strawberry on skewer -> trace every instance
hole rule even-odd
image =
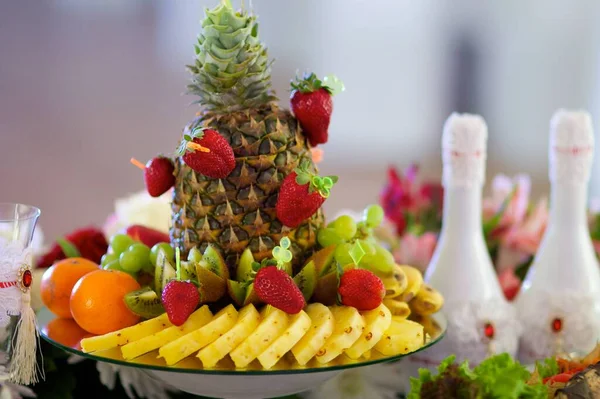
[[[131,157],[131,163],[144,171],[144,179],[147,191],[151,197],[159,197],[173,187],[175,181],[174,170],[174,166],[171,160],[165,157],[155,157],[145,165],[136,159]]]
[[[321,177],[308,171],[308,165],[304,162],[301,166],[287,176],[282,183],[276,205],[276,210],[277,218],[286,226],[295,228],[318,211],[330,193],[330,190],[337,181],[337,176],[331,176]]]
[[[196,310],[201,300],[197,285],[190,281],[181,281],[181,271],[180,250],[176,247],[176,280],[169,281],[163,290],[161,298],[164,307],[170,322],[176,326],[180,326],[184,324],[192,313]]]
[[[185,134],[176,155],[182,156],[184,163],[195,171],[211,178],[225,178],[232,172],[236,165],[234,152],[227,140],[216,131],[211,129],[195,128],[191,135]]]
[[[291,83],[292,90],[291,101],[291,109],[300,123],[307,138],[311,146],[315,146],[328,142],[328,130],[333,109],[332,96],[344,90],[343,85],[338,79],[330,75],[321,81],[312,73],[304,76],[303,78]]]

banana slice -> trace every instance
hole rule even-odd
[[[244,368],[253,361],[256,357],[267,349],[271,343],[275,341],[284,331],[288,325],[288,315],[284,312],[268,305],[263,312],[263,317],[261,322],[252,334],[251,334],[236,348],[230,353],[230,357],[234,362],[237,368]]]
[[[329,308],[332,312],[335,323],[334,331],[325,344],[318,352],[316,356],[317,361],[322,364],[330,362],[349,348],[359,339],[365,327],[365,321],[356,308],[346,306],[333,306]]]
[[[383,303],[390,311],[392,315],[403,318],[407,318],[411,314],[411,310],[409,306],[406,302],[402,302],[396,299],[390,299],[384,298]]]
[[[269,369],[275,365],[283,356],[295,346],[311,327],[311,319],[307,313],[302,310],[300,313],[289,316],[289,324],[287,329],[262,353],[257,357],[264,369]]]
[[[172,326],[153,334],[127,344],[121,348],[122,355],[125,360],[129,360],[133,359],[167,344],[191,332],[200,328],[205,325],[211,320],[213,315],[206,304],[191,314],[187,321],[181,326]]]
[[[419,291],[416,295],[414,299],[410,302],[410,306],[414,313],[424,315],[430,315],[439,311],[443,305],[444,299],[440,292],[436,290],[428,284],[424,283]]]
[[[87,353],[92,352],[109,349],[126,344],[153,334],[171,326],[166,313],[152,319],[144,321],[135,325],[116,331],[99,336],[82,339],[81,344],[82,350]]]
[[[239,314],[233,305],[229,305],[217,313],[210,322],[199,329],[185,335],[163,346],[159,350],[159,357],[163,357],[169,366],[175,364],[188,356],[213,342],[232,328],[236,322]]]
[[[393,318],[389,328],[385,333],[382,338],[373,348],[384,355],[391,356],[408,353],[420,348],[424,343],[425,335],[423,326],[415,322],[409,320]]]
[[[301,365],[306,365],[318,352],[325,344],[328,339],[332,334],[334,329],[334,320],[332,312],[325,305],[318,303],[311,303],[305,310],[311,321],[311,325],[309,330],[291,350],[297,362]]]
[[[421,288],[423,281],[423,277],[420,271],[414,267],[405,265],[398,266],[405,274],[407,278],[408,283],[406,289],[397,299],[404,302],[410,302],[414,298]]]
[[[393,271],[393,275],[381,278],[384,285],[386,289],[386,298],[395,298],[402,294],[406,289],[408,285],[408,279],[405,273],[399,265],[395,265]]]
[[[199,351],[197,357],[202,361],[204,368],[212,368],[229,353],[246,339],[258,326],[260,322],[260,315],[254,306],[250,304],[241,309],[238,314],[238,318],[236,323],[230,330],[215,341]]]
[[[370,311],[361,312],[361,314],[364,319],[366,326],[361,336],[350,348],[345,351],[346,355],[353,359],[358,359],[365,353],[371,350],[388,329],[392,321],[392,315],[388,308],[382,304],[380,306]]]

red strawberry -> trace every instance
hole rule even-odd
[[[340,283],[338,291],[340,295],[342,305],[351,306],[359,310],[373,310],[381,304],[386,292],[383,282],[380,278],[370,271],[363,269],[352,269],[343,273],[340,279]]]
[[[260,300],[281,310],[289,314],[297,314],[305,307],[305,300],[302,293],[296,285],[291,277],[283,270],[278,269],[277,266],[267,266],[262,268],[258,271],[254,280],[254,289]]]
[[[214,130],[209,129],[195,128],[191,136],[186,134],[178,150],[178,155],[182,156],[184,162],[195,171],[211,178],[225,178],[232,172],[235,167],[235,156],[232,148],[225,138]]]
[[[282,183],[276,205],[276,210],[277,218],[285,225],[292,228],[296,227],[316,213],[329,195],[330,189],[337,180],[337,176],[320,177],[313,174],[307,170],[307,166],[301,166],[287,176]]]
[[[63,249],[64,245],[60,246],[62,242],[66,241],[68,245],[75,247],[78,253],[73,256],[80,256],[99,264],[103,255],[108,251],[108,243],[103,232],[95,227],[90,227],[74,231],[63,238],[61,243],[55,243],[49,251],[37,260],[37,267],[43,268],[52,266],[53,263],[67,257]]]
[[[328,132],[333,106],[332,97],[334,89],[318,79],[313,72],[302,79],[292,83],[291,109],[300,123],[311,146],[315,146],[328,142]]]
[[[200,301],[200,295],[197,286],[191,282],[187,281],[181,281],[173,280],[168,282],[162,293],[162,302],[168,316],[169,320],[173,325],[180,326],[184,323],[195,310]]]
[[[136,241],[141,242],[149,247],[151,247],[156,244],[164,242],[169,243],[170,239],[169,235],[162,232],[145,226],[139,225],[131,225],[123,230],[123,233],[128,235]]]
[[[170,189],[175,183],[174,166],[171,160],[165,157],[155,157],[145,165],[142,164],[133,157],[130,162],[144,171],[144,177],[146,188],[150,196],[155,197],[159,197]]]

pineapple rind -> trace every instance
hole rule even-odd
[[[256,262],[271,256],[272,250],[285,235],[290,238],[294,265],[296,269],[311,254],[316,242],[317,230],[325,224],[321,210],[293,230],[285,226],[277,219],[275,208],[280,186],[284,178],[294,170],[302,160],[307,160],[316,173],[316,167],[313,163],[305,139],[295,118],[287,111],[272,104],[265,107],[228,114],[206,113],[193,121],[186,131],[201,126],[215,129],[232,144],[236,158],[236,168],[225,179],[213,179],[193,171],[179,157],[175,162],[175,185],[172,204],[173,221],[171,231],[171,242],[181,250],[184,257],[194,246],[203,251],[209,243],[215,245],[220,251],[234,276],[236,266],[244,250],[250,248]]]

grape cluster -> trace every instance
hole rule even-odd
[[[319,230],[317,237],[319,244],[323,247],[327,247],[332,245],[336,245],[334,256],[337,263],[344,265],[355,263],[352,255],[357,243],[364,253],[357,266],[376,272],[383,273],[392,273],[395,263],[393,256],[387,249],[379,245],[373,234],[373,229],[377,227],[382,223],[384,216],[384,212],[381,206],[377,205],[371,205],[364,210],[363,219],[357,223],[350,215],[342,215],[328,224],[326,228]]]
[[[102,257],[101,262],[102,267],[107,270],[116,270],[128,273],[134,277],[137,277],[138,273],[143,272],[154,274],[157,255],[160,250],[164,250],[166,255],[170,258],[174,258],[174,251],[169,243],[159,243],[150,248],[146,245],[140,242],[136,241],[128,235],[124,234],[116,234],[110,238],[108,252]]]

